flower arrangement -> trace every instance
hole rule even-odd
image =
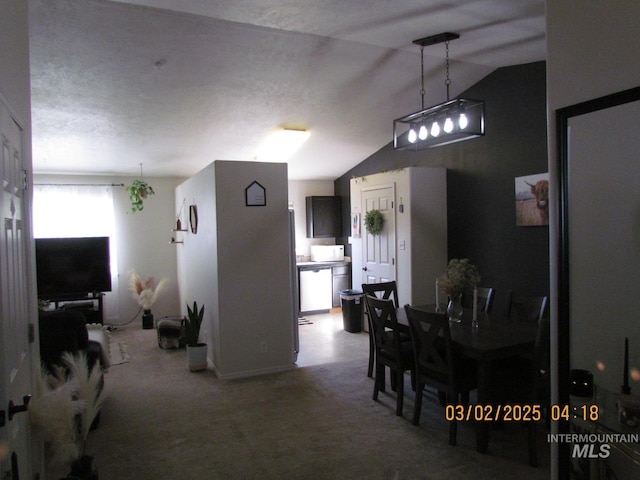
[[[481,278],[477,267],[470,263],[469,259],[465,258],[461,259],[451,259],[448,264],[447,272],[438,278],[438,286],[451,297],[461,294],[467,285],[475,286],[480,283]]]
[[[367,232],[374,236],[380,234],[383,228],[384,219],[381,212],[375,209],[367,211],[364,218],[364,222]]]
[[[152,305],[153,305],[168,282],[168,279],[162,279],[156,286],[153,277],[149,277],[143,281],[141,276],[137,272],[133,271],[129,275],[129,288],[133,297],[140,306],[145,310],[150,310]]]

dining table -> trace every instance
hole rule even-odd
[[[477,406],[487,407],[476,409],[469,419],[476,422],[476,450],[484,454],[488,451],[490,427],[492,420],[490,413],[495,413],[494,405],[492,405],[491,386],[492,368],[497,362],[504,361],[514,357],[531,354],[533,350],[537,333],[537,323],[509,319],[505,314],[478,312],[474,322],[472,309],[465,309],[459,322],[449,321],[453,349],[456,353],[475,360],[477,364]],[[397,313],[398,327],[409,333],[409,324],[404,308],[398,308]],[[412,305],[414,309],[445,314],[443,307],[437,309],[436,305]],[[529,371],[522,374],[527,375]]]

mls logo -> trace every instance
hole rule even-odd
[[[584,458],[593,459],[602,458],[600,459],[608,458],[610,454],[610,444],[600,444],[599,449],[596,449],[597,445],[592,443],[590,444],[574,444],[572,450],[572,458]]]

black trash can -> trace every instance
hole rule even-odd
[[[362,310],[363,292],[356,290],[341,290],[340,294],[344,327],[345,331],[352,333],[357,333],[362,331]]]

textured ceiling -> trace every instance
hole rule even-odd
[[[139,175],[141,163],[146,176],[190,176],[215,160],[253,160],[263,139],[278,127],[309,129],[311,137],[288,162],[291,179],[335,179],[391,141],[393,119],[420,108],[420,50],[411,40],[446,31],[458,32],[462,37],[450,43],[452,96],[459,94],[498,67],[545,60],[544,0],[349,0],[232,0],[143,0],[124,2],[89,0],[30,0],[34,172],[39,173],[73,173]],[[444,101],[444,45],[425,47],[426,105]]]

